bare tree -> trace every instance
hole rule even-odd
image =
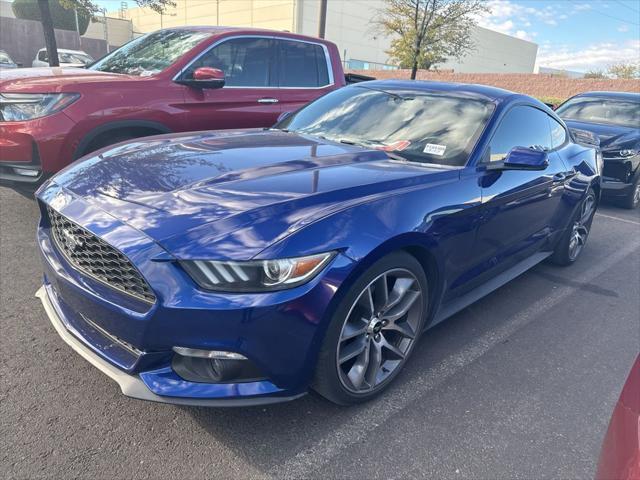
[[[403,68],[411,68],[411,79],[415,79],[418,68],[427,69],[450,58],[460,58],[472,49],[471,28],[476,24],[475,19],[478,15],[488,11],[486,3],[481,0],[385,0],[386,5],[379,13],[376,23],[387,35],[392,35],[391,47],[386,53]]]
[[[621,63],[617,64],[611,65],[608,68],[608,73],[614,76],[619,79],[629,79],[640,78],[640,64],[628,63]]]

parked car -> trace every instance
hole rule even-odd
[[[13,185],[37,184],[81,156],[110,144],[137,137],[173,132],[272,126],[282,112],[294,110],[314,99],[346,84],[337,47],[331,42],[289,33],[266,30],[213,27],[185,27],[158,31],[136,39],[103,58],[87,69],[37,69],[3,72],[0,78],[0,137],[7,140],[0,144],[0,180],[11,181]]]
[[[58,49],[59,65],[61,67],[83,68],[89,65],[95,61],[88,53],[80,50]],[[35,58],[32,63],[32,67],[49,67],[49,60],[46,48],[42,48],[37,53]]]
[[[349,86],[330,93],[283,119],[274,128],[176,134],[136,140],[98,151],[53,177],[37,194],[42,217],[37,236],[44,261],[45,281],[38,294],[55,329],[69,345],[119,384],[125,395],[162,402],[211,405],[245,405],[291,400],[313,388],[335,403],[346,404],[369,400],[386,388],[402,369],[421,333],[545,259],[567,266],[577,260],[587,240],[601,190],[596,148],[575,143],[563,122],[551,110],[533,98],[489,87],[426,82],[376,81]]]
[[[603,196],[619,201],[625,208],[637,208],[640,204],[640,93],[606,92],[588,92],[571,98],[557,109],[558,115],[563,118],[569,127],[590,131],[599,137],[604,161],[603,186]]]
[[[16,68],[19,66],[12,59],[6,51],[2,50],[0,50],[0,69],[5,69]]]
[[[603,444],[595,480],[634,480],[640,478],[640,356],[638,356],[630,372],[614,410]]]

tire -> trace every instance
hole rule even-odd
[[[640,174],[638,174],[638,179],[637,177],[635,181],[631,190],[627,196],[622,200],[622,207],[629,209],[634,209],[640,207]]]
[[[394,252],[379,260],[360,276],[344,297],[337,309],[327,330],[319,356],[312,388],[330,401],[342,405],[349,405],[367,401],[379,395],[397,376],[412,353],[424,326],[428,303],[428,283],[423,268],[416,258],[404,252]]]
[[[82,155],[85,155],[103,148],[118,143],[140,137],[136,135],[131,133],[121,131],[117,131],[112,133],[106,133],[93,140],[90,145],[86,149]]]
[[[597,205],[597,197],[593,189],[589,188],[585,197],[581,202],[574,215],[569,225],[556,246],[550,259],[552,263],[562,266],[567,266],[575,263],[582,251],[587,241],[591,228]]]

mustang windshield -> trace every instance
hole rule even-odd
[[[148,76],[162,71],[203,40],[212,34],[208,32],[181,30],[162,30],[141,37],[130,42],[90,66],[89,70],[108,72],[139,76]]]
[[[354,144],[395,152],[406,160],[425,163],[433,163],[454,166],[464,165],[493,110],[493,104],[487,101],[446,93],[421,92],[409,90],[395,90],[383,91],[363,86],[354,86],[341,89],[322,97],[278,124],[276,128],[312,135],[343,143]]]
[[[640,102],[636,101],[588,96],[590,97],[578,97],[570,100],[559,108],[556,113],[564,119],[594,123],[603,123],[636,128],[640,126]]]

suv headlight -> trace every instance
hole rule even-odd
[[[296,287],[309,281],[317,275],[326,264],[335,256],[336,252],[329,252],[304,257],[240,262],[230,261],[181,261],[180,263],[190,276],[203,288],[209,290],[228,292],[259,292],[281,290]]]
[[[0,121],[21,121],[30,120],[46,116],[57,112],[65,108],[78,99],[80,95],[76,93],[55,93],[47,94],[15,93],[2,93],[0,96]]]
[[[626,158],[635,156],[635,155],[639,152],[633,149],[623,149],[618,152],[618,156],[622,158]]]

